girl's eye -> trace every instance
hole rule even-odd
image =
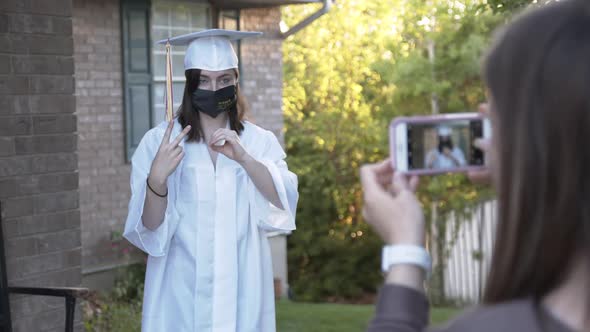
[[[199,81],[199,84],[206,84],[208,81],[205,79],[203,79]]]
[[[230,79],[226,78],[222,80],[223,84],[229,84],[230,83]]]

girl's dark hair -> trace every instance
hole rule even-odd
[[[201,124],[199,112],[193,109],[191,97],[193,93],[199,86],[201,71],[200,69],[190,69],[185,71],[186,82],[182,102],[177,112],[180,123],[184,129],[187,125],[191,125],[192,128],[187,136],[187,140],[190,141],[200,142],[204,137],[204,133]],[[247,104],[244,97],[241,93],[238,84],[237,89],[237,107],[229,112],[229,120],[231,129],[241,134],[244,129],[243,121],[246,119],[246,115],[248,112]],[[238,77],[238,73],[236,69],[236,77]]]
[[[454,147],[452,139],[450,136],[439,136],[438,139],[439,143],[438,144],[438,151],[441,153],[443,153],[444,148],[446,147],[450,149],[451,150],[453,150]]]
[[[590,263],[590,6],[587,0],[572,0],[541,6],[525,13],[504,29],[487,56],[483,70],[486,83],[490,91],[490,104],[496,127],[494,139],[498,148],[498,176],[495,180],[498,193],[498,222],[496,242],[484,298],[485,303],[497,303],[527,296],[539,300],[557,287],[570,271],[574,260],[581,252]],[[585,296],[589,298],[590,293],[586,288]]]

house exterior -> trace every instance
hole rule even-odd
[[[281,5],[320,1],[236,0],[1,0],[0,5],[0,199],[9,284],[55,286],[84,286],[92,288],[106,288],[112,284],[115,269],[142,257],[121,254],[121,250],[113,250],[113,244],[118,244],[125,221],[129,196],[130,157],[144,133],[164,119],[164,48],[153,44],[156,40],[201,29],[216,28],[263,31],[265,36],[236,44],[241,64],[241,88],[249,102],[252,121],[272,131],[282,140],[282,43],[284,38],[279,30]],[[63,330],[64,305],[61,300],[22,297],[10,297],[14,331]],[[276,234],[271,239],[275,277],[284,295],[287,290],[286,235]],[[173,47],[174,97],[177,106],[183,89],[183,48]],[[77,329],[82,330],[81,318],[77,317]]]
[[[1,216],[3,231],[8,283],[21,286],[79,286],[82,281],[81,241],[79,200],[76,103],[75,96],[71,1],[57,0],[43,1],[1,0],[0,5],[0,200],[2,204]],[[14,331],[38,331],[41,326],[48,331],[63,331],[65,310],[63,299],[55,298],[11,296],[10,301]],[[81,321],[78,317],[77,329],[81,330]]]

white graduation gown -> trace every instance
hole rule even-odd
[[[215,169],[204,143],[182,143],[186,156],[168,180],[168,203],[163,223],[153,232],[143,226],[141,219],[146,192],[146,178],[167,126],[165,122],[145,133],[132,159],[131,187],[132,191],[124,233],[125,238],[149,255],[146,274],[143,306],[142,331],[275,332],[274,291],[270,249],[266,235],[266,231],[290,231],[295,229],[295,214],[298,197],[296,175],[288,170],[284,152],[273,133],[247,122],[240,139],[247,152],[268,168],[284,209],[284,217],[269,219],[271,204],[258,190],[243,168],[236,162],[219,153]],[[181,132],[181,125],[176,121],[171,137],[175,138]]]

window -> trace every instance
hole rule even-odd
[[[220,12],[219,17],[219,25],[221,29],[232,30],[240,30],[240,10],[225,10]],[[236,41],[232,43],[235,51],[236,51],[239,60],[240,60],[238,65],[240,73],[242,72],[241,67],[241,48],[240,41]]]
[[[152,48],[153,97],[152,102],[153,107],[152,124],[154,126],[165,120],[165,105],[164,101],[165,91],[165,47],[162,45],[153,45],[157,41],[163,39],[210,28],[212,27],[211,20],[211,9],[209,4],[205,2],[201,3],[197,2],[176,2],[159,0],[154,2],[152,6],[152,24],[151,28]],[[184,54],[187,46],[172,46],[173,87],[174,109],[176,110],[180,105],[184,89],[185,82],[184,69]]]
[[[155,45],[156,41],[183,34],[215,27],[226,29],[239,30],[239,10],[215,11],[207,0],[135,0],[121,0],[121,9],[123,53],[123,62],[126,152],[127,160],[130,160],[142,137],[151,128],[165,120],[164,94],[165,90],[165,45]],[[180,106],[185,83],[184,70],[184,54],[186,46],[173,46],[172,53],[174,110]],[[240,44],[236,42],[234,47],[240,59]]]
[[[221,29],[232,30],[240,30],[239,22],[240,14],[239,10],[225,10],[220,12],[220,24],[219,24]]]

